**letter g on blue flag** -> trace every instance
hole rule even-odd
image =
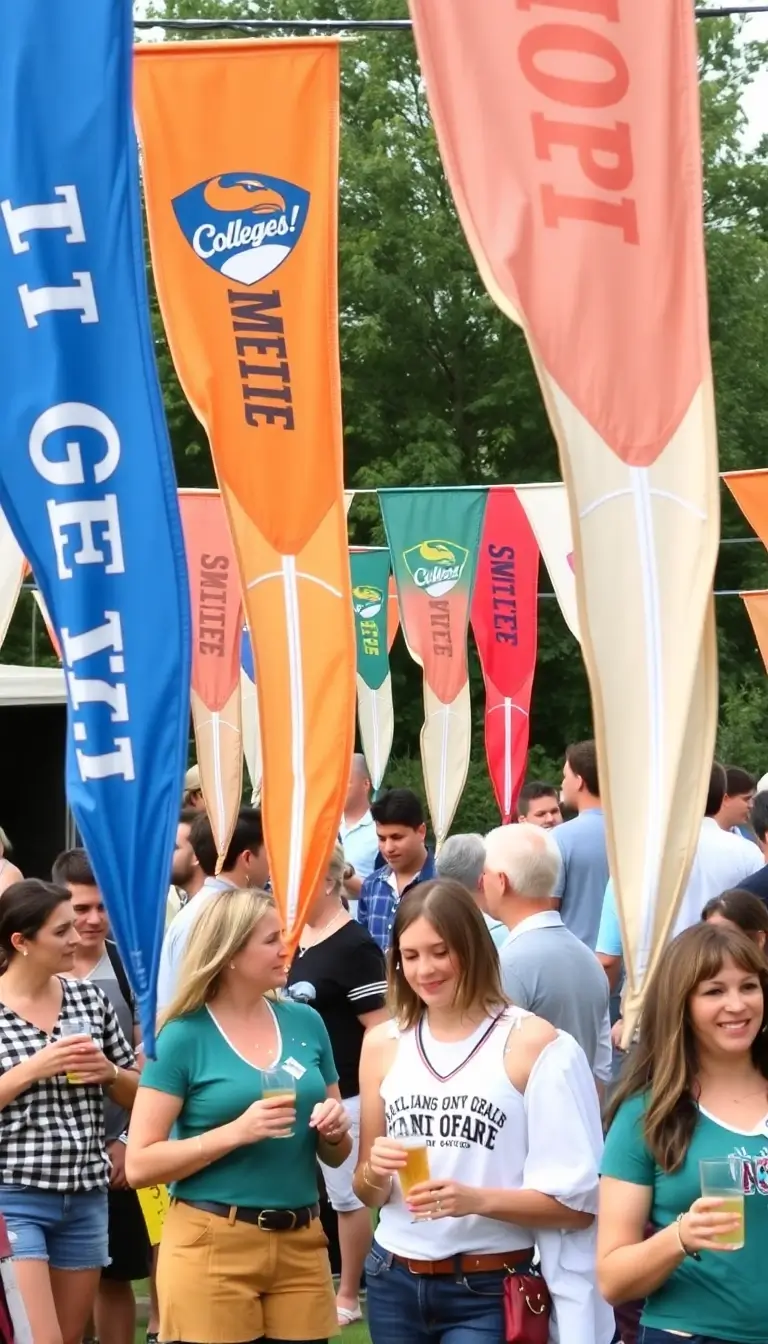
[[[173,468],[154,359],[146,291],[131,93],[131,0],[25,0],[1,7],[0,25],[0,503],[34,571],[61,643],[69,703],[67,793],[106,904],[113,931],[139,1001],[145,1048],[153,1049],[156,977],[187,745],[190,645],[188,584]]]

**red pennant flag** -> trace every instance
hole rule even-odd
[[[495,487],[489,493],[470,618],[478,650],[486,688],[485,741],[489,772],[503,822],[509,823],[524,779],[528,752],[530,703],[537,651],[537,621],[539,549],[525,511],[513,488]]]

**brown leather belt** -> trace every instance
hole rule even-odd
[[[535,1248],[531,1248],[499,1254],[461,1255],[441,1260],[416,1260],[393,1254],[393,1262],[405,1266],[413,1275],[454,1275],[458,1273],[467,1274],[508,1270],[531,1263]]]

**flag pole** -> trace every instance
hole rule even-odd
[[[202,33],[225,30],[246,33],[272,32],[315,33],[361,33],[410,31],[412,27],[411,19],[360,20],[343,19],[331,20],[311,20],[305,19],[287,20],[265,19],[216,20],[200,19],[173,20],[161,19],[136,19],[133,24],[134,28],[142,30],[161,28],[171,31]],[[768,4],[752,5],[737,4],[718,6],[714,8],[699,7],[694,11],[697,19],[710,19],[755,14],[768,13]]]

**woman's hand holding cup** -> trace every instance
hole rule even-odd
[[[290,1136],[296,1120],[295,1098],[285,1095],[275,1096],[254,1102],[235,1122],[241,1136],[240,1141],[243,1145],[257,1142],[267,1139],[285,1138]]]
[[[370,1170],[378,1176],[393,1177],[406,1167],[408,1160],[408,1150],[395,1139],[384,1137],[377,1137],[374,1141],[370,1151],[369,1162]]]

